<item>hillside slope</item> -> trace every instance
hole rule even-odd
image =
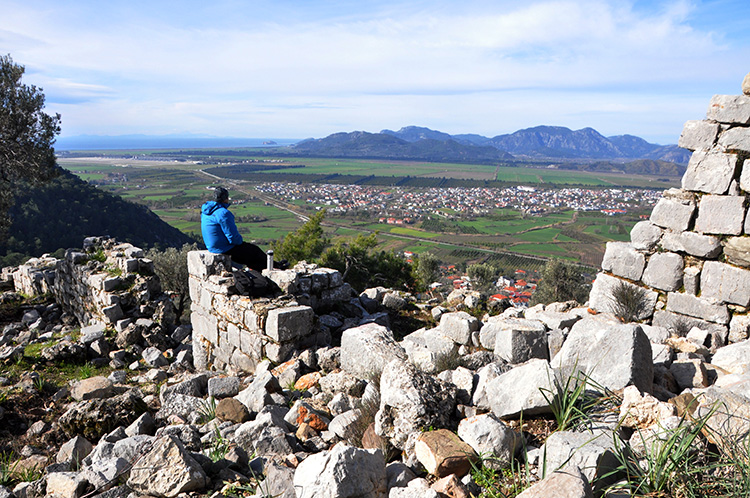
[[[146,207],[125,200],[108,192],[96,188],[69,172],[62,170],[60,176],[43,185],[33,187],[20,186],[16,190],[15,204],[10,211],[12,221],[6,240],[0,240],[0,266],[16,264],[29,256],[38,256],[44,253],[50,253],[62,248],[79,247],[85,237],[107,235],[143,248],[177,246],[193,241],[188,236],[164,222]]]

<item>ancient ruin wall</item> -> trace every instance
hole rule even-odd
[[[84,250],[69,249],[63,260],[50,257],[33,258],[10,273],[16,291],[32,296],[50,293],[65,311],[74,315],[83,326],[96,322],[113,326],[122,320],[159,315],[156,320],[170,327],[175,319],[169,299],[162,291],[158,277],[154,274],[152,261],[145,258],[142,250],[127,243],[118,243],[115,239],[92,237],[84,240]]]
[[[235,290],[230,257],[203,251],[193,251],[188,254],[188,263],[193,333],[193,355],[196,369],[234,370],[252,373],[263,357],[275,362],[284,362],[293,351],[330,343],[330,334],[316,325],[316,312],[350,300],[353,291],[338,271],[301,263],[290,270],[263,271],[284,293],[280,298],[253,298],[241,295]]]
[[[716,95],[711,100],[705,120],[686,122],[678,143],[693,153],[680,187],[665,191],[651,213],[649,220],[636,224],[631,233],[631,242],[608,242],[602,265],[602,271],[596,278],[590,296],[590,307],[600,311],[615,311],[614,295],[616,286],[633,285],[645,289],[648,304],[639,317],[675,331],[697,326],[712,333],[712,347],[747,338],[748,307],[750,303],[750,217],[747,213],[750,187],[750,95]]]

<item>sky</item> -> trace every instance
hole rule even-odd
[[[0,0],[0,52],[26,68],[24,82],[44,89],[48,112],[62,114],[62,138],[81,135],[190,134],[224,137],[281,138],[320,138],[335,132],[361,130],[372,132],[417,125],[453,134],[474,133],[490,137],[542,124],[575,128],[591,127],[606,135],[632,134],[660,144],[676,143],[685,120],[703,119],[712,94],[741,94],[741,82],[750,69],[750,1],[746,0],[477,0],[343,1],[327,0],[209,1],[113,0]]]

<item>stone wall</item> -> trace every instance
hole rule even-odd
[[[693,153],[680,187],[665,191],[653,210],[649,220],[636,224],[631,233],[631,242],[608,242],[601,270],[595,281],[590,296],[590,307],[599,311],[615,311],[613,292],[616,286],[633,285],[645,290],[646,306],[639,317],[678,333],[695,326],[712,333],[712,347],[747,338],[748,308],[750,304],[750,217],[747,213],[750,187],[750,96],[715,95],[711,100],[705,120],[686,122],[678,144]]]
[[[158,277],[154,274],[152,261],[145,258],[142,250],[127,243],[118,243],[115,239],[93,237],[85,239],[83,250],[69,249],[63,259],[48,257],[34,258],[14,269],[3,271],[11,274],[15,290],[31,296],[50,293],[65,311],[74,315],[83,326],[95,323],[123,327],[132,319],[144,317],[155,317],[159,322],[168,327],[173,326],[175,318],[171,303],[162,291]]]
[[[234,370],[253,373],[261,359],[267,358],[276,363],[286,361],[293,351],[330,343],[331,337],[326,328],[318,326],[316,314],[351,299],[352,290],[338,271],[302,263],[289,270],[263,271],[265,275],[275,282],[281,289],[281,296],[274,298],[253,298],[239,294],[235,289],[230,257],[203,251],[193,251],[188,254],[188,262],[193,332],[193,354],[196,369]]]

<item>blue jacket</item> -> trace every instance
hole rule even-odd
[[[208,250],[213,253],[224,253],[233,247],[242,243],[243,241],[242,237],[238,231],[234,220],[234,216],[228,209],[228,204],[220,203],[213,201],[208,201],[201,208],[201,225],[203,240]]]

